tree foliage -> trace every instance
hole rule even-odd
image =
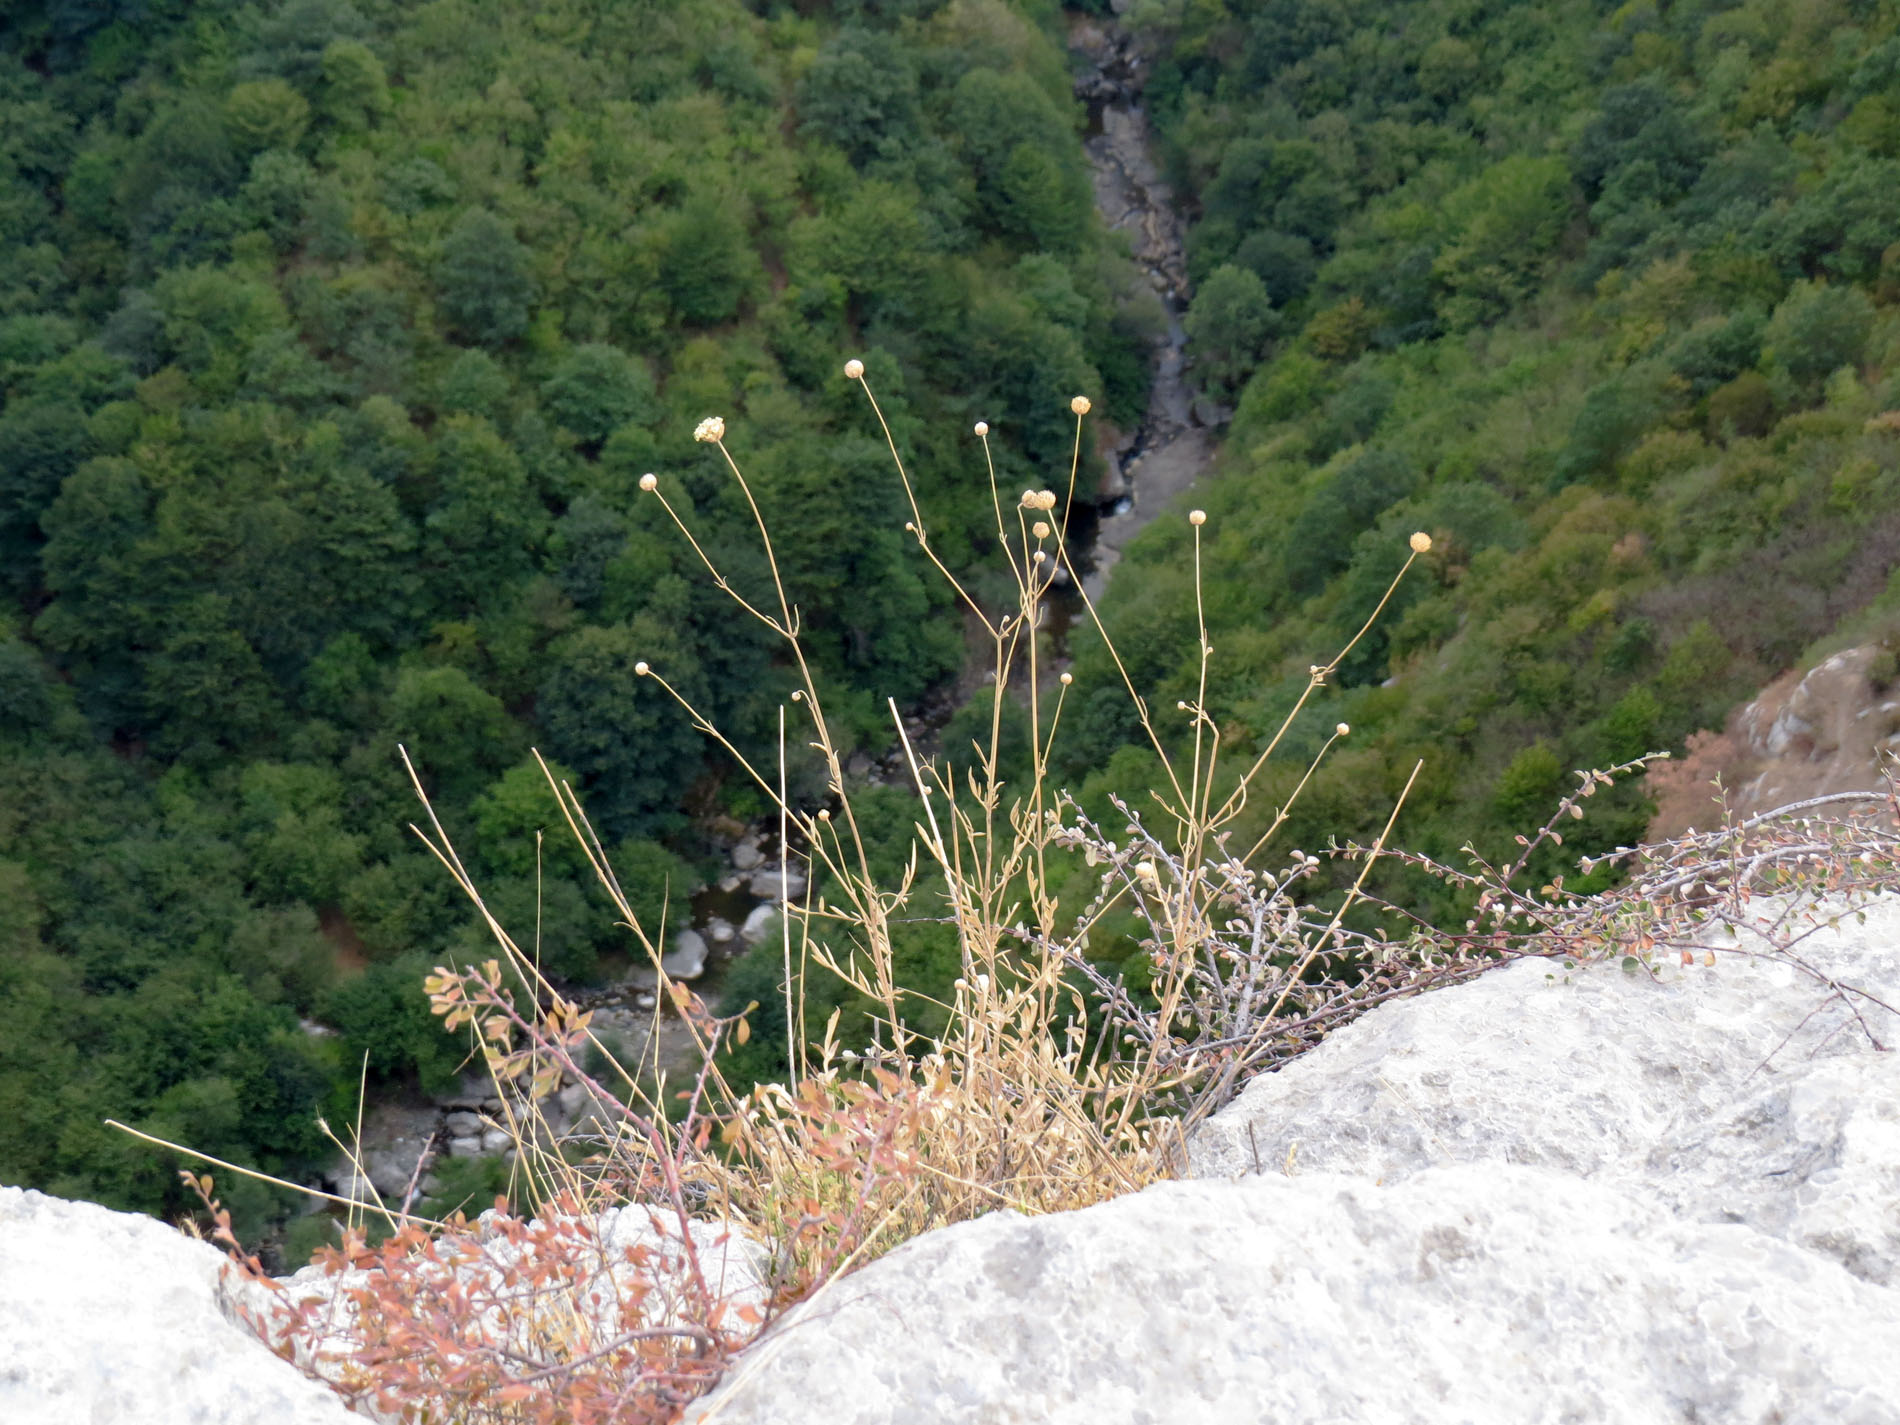
[[[895,492],[876,425],[839,373],[849,355],[869,361],[948,557],[965,568],[991,553],[986,480],[967,431],[981,409],[1005,466],[1062,448],[1067,399],[1138,372],[1145,348],[1119,308],[1132,283],[1095,224],[1053,14],[1006,5],[761,10],[726,0],[683,7],[269,0],[257,6],[70,6],[27,0],[0,47],[0,993],[0,1176],[145,1209],[176,1205],[166,1165],[95,1128],[108,1113],[286,1173],[309,1168],[313,1115],[367,1051],[373,1076],[439,1082],[462,1053],[431,1021],[415,983],[435,958],[478,951],[482,928],[404,826],[417,814],[399,744],[448,825],[474,828],[494,907],[558,975],[585,981],[625,945],[528,751],[545,751],[588,806],[640,914],[677,923],[708,863],[704,814],[756,810],[642,661],[769,761],[784,655],[762,629],[733,628],[729,605],[639,480],[655,470],[710,557],[754,596],[770,588],[748,502],[692,427],[718,411],[749,464],[823,677],[866,710],[923,697],[956,672],[962,646],[955,620],[887,519]]]

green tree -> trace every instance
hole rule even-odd
[[[823,46],[798,87],[797,102],[801,132],[838,146],[860,168],[878,159],[902,162],[921,137],[921,115],[917,80],[909,51],[890,35],[852,25],[842,30]]]
[[[389,108],[386,72],[381,61],[367,45],[353,39],[335,39],[325,46],[321,59],[320,110],[330,121],[346,131],[359,131],[371,127]]]
[[[339,1031],[346,1057],[353,1063],[366,1062],[370,1073],[383,1080],[414,1074],[423,1092],[441,1092],[454,1087],[469,1049],[467,1032],[451,1036],[432,1012],[421,985],[433,969],[427,956],[413,955],[376,965],[333,989],[324,1002],[323,1017]]]
[[[193,600],[176,627],[147,665],[145,679],[148,712],[155,725],[157,746],[173,755],[204,761],[222,752],[245,748],[266,735],[281,718],[282,710],[276,691],[252,645],[230,623],[230,604],[220,596],[208,594]]]
[[[1020,241],[1066,246],[1084,223],[1089,200],[1088,182],[1082,167],[1062,157],[1074,155],[1078,146],[1068,119],[1031,77],[1023,74],[976,67],[959,79],[950,97],[949,122],[976,181],[980,209],[991,229]]]
[[[1874,322],[1874,309],[1866,294],[1851,286],[1801,282],[1774,312],[1763,336],[1765,363],[1785,373],[1802,393],[1812,395],[1826,378],[1842,366],[1859,366]]]
[[[617,427],[632,422],[651,424],[660,414],[652,375],[643,363],[610,344],[592,343],[573,348],[560,359],[540,390],[548,412],[559,425],[572,432],[583,444],[598,447]]]
[[[578,785],[578,776],[557,762],[548,762],[546,770],[533,757],[510,768],[475,800],[472,808],[475,820],[477,848],[482,861],[504,874],[530,878],[539,871],[563,875],[578,875],[588,864],[581,849],[572,836],[549,776],[559,783]]]
[[[669,821],[681,788],[696,774],[703,751],[687,717],[657,682],[639,675],[639,664],[646,663],[683,696],[703,707],[708,700],[701,670],[673,633],[645,614],[623,626],[583,628],[554,645],[552,664],[537,699],[536,716],[556,757],[582,775],[584,799],[590,816],[605,834],[617,837],[658,829]]]
[[[680,320],[691,326],[712,326],[731,319],[751,296],[760,274],[759,260],[747,239],[745,223],[732,197],[706,194],[691,198],[667,226],[659,266],[659,280]]]
[[[536,291],[530,256],[508,225],[486,208],[470,208],[459,217],[443,241],[435,275],[440,306],[459,336],[482,345],[503,346],[526,334]]]
[[[401,743],[423,778],[426,790],[453,803],[468,799],[517,755],[521,736],[499,701],[457,667],[405,668],[397,677],[389,701],[386,743]]]
[[[227,95],[224,106],[225,123],[240,153],[246,157],[266,149],[296,149],[308,123],[309,106],[303,97],[280,78],[239,83]]]
[[[1495,319],[1529,294],[1544,274],[1569,216],[1569,177],[1562,159],[1516,155],[1502,160],[1447,198],[1445,208],[1456,235],[1434,263],[1433,272],[1445,291],[1439,305],[1442,316],[1455,328]]]

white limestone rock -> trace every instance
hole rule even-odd
[[[779,918],[779,909],[773,904],[759,904],[748,914],[741,929],[741,937],[747,945],[759,945],[776,934]]]
[[[1830,1001],[1827,987],[1784,962],[1747,957],[1761,942],[1717,933],[1705,938],[1724,949],[1714,966],[1665,966],[1657,977],[1603,963],[1566,971],[1558,961],[1522,960],[1454,988],[1385,1006],[1361,1018],[1277,1073],[1262,1075],[1196,1136],[1191,1152],[1199,1175],[1280,1169],[1289,1153],[1302,1166],[1394,1177],[1435,1163],[1489,1159],[1540,1163],[1585,1175],[1640,1159],[1672,1132],[1730,1106],[1748,1083],[1795,1071],[1814,1054],[1866,1056],[1867,1037],[1845,1023],[1859,1013],[1884,1044],[1900,1046],[1900,1017],[1864,999]],[[1804,940],[1798,952],[1815,971],[1859,986],[1887,1004],[1900,1004],[1900,903],[1885,901],[1870,909],[1865,926],[1851,920]]]
[[[672,951],[663,957],[661,967],[668,976],[677,980],[697,979],[704,971],[709,949],[707,942],[698,931],[688,928],[675,933]]]
[[[1035,1219],[1002,1212],[919,1238],[796,1311],[747,1354],[732,1379],[689,1419],[732,1425],[910,1425],[914,1422],[1076,1425],[1137,1421],[1206,1425],[1311,1422],[1709,1422],[1883,1425],[1900,1420],[1900,1329],[1890,1292],[1856,1279],[1834,1263],[1747,1228],[1681,1222],[1617,1190],[1536,1168],[1491,1164],[1429,1169],[1393,1187],[1341,1175],[1168,1183],[1079,1212]]]
[[[747,882],[747,892],[758,900],[779,902],[793,900],[802,896],[807,886],[807,876],[795,866],[789,866],[784,870],[774,869],[755,871]]]
[[[1798,966],[1736,952],[1659,974],[1528,961],[1369,1014],[1279,1072],[1259,1078],[1190,1142],[1193,1181],[1169,1183],[1074,1214],[1029,1220],[1002,1213],[925,1236],[847,1279],[779,1322],[696,1418],[728,1425],[1048,1421],[1055,1425],[1348,1422],[1584,1421],[1900,1425],[1900,1054],[1900,945],[1900,902],[1802,941]],[[1710,937],[1727,950],[1760,950],[1759,940]]]
[[[7,1425],[344,1425],[362,1424],[331,1391],[272,1354],[221,1305],[222,1252],[148,1218],[7,1186],[0,1189],[0,1416]]]

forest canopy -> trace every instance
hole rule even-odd
[[[463,831],[495,905],[538,920],[545,964],[581,982],[627,939],[574,863],[536,865],[532,834],[559,819],[530,747],[572,775],[621,875],[676,910],[699,877],[699,816],[759,810],[635,663],[648,659],[745,745],[763,749],[787,681],[761,631],[741,625],[637,482],[657,470],[706,549],[744,590],[766,578],[748,509],[692,427],[717,411],[747,467],[821,676],[856,713],[848,736],[882,738],[884,696],[912,702],[956,672],[963,646],[946,594],[907,557],[881,434],[839,367],[865,358],[947,557],[966,567],[986,552],[984,477],[968,431],[978,412],[993,425],[1001,475],[1014,480],[1067,448],[1067,396],[1086,390],[1139,409],[1142,341],[1125,266],[1095,223],[1054,10],[998,0],[755,8],[734,1],[161,3],[16,6],[0,59],[0,596],[0,1176],[125,1207],[160,1208],[177,1189],[162,1159],[99,1126],[110,1116],[268,1168],[294,1171],[321,1151],[313,1115],[369,1072],[439,1082],[460,1057],[415,989],[421,968],[481,935],[451,882],[405,828],[417,809],[395,748],[408,748],[444,822]]]
[[[1046,0],[501,0],[19,4],[0,47],[0,1176],[126,1208],[176,1205],[167,1163],[99,1125],[108,1116],[293,1175],[324,1153],[315,1115],[342,1116],[357,1081],[436,1087],[461,1058],[417,990],[426,967],[483,942],[452,881],[405,829],[416,810],[400,743],[503,920],[534,926],[549,971],[584,984],[627,947],[574,853],[533,835],[558,816],[531,748],[574,782],[639,909],[673,915],[709,867],[708,825],[765,809],[649,679],[643,660],[765,762],[790,680],[779,651],[734,609],[639,483],[649,470],[740,593],[769,587],[751,510],[693,426],[716,412],[750,477],[847,754],[886,745],[887,707],[945,697],[967,655],[957,610],[907,538],[884,436],[839,367],[863,358],[941,556],[982,599],[1003,599],[975,419],[989,421],[1002,487],[1040,486],[1070,458],[1072,394],[1089,393],[1110,437],[1140,422],[1157,306],[1094,209],[1065,26],[1114,22],[1137,37],[1158,154],[1187,223],[1189,374],[1225,443],[1196,501],[1212,671],[1200,691],[1189,525],[1163,517],[1127,548],[1102,615],[1164,741],[1191,742],[1200,698],[1238,766],[1265,747],[1309,677],[1377,608],[1417,529],[1433,544],[1278,753],[1235,836],[1252,840],[1337,723],[1350,725],[1268,855],[1376,833],[1421,758],[1398,838],[1423,852],[1504,855],[1581,769],[1679,745],[1771,677],[1833,646],[1900,634],[1900,12],[1875,0],[1713,0],[1671,5],[1428,0],[1143,0],[1060,9]],[[1104,644],[1077,619],[1055,774],[1107,826],[1159,770]],[[1575,856],[1640,838],[1649,808],[1629,783],[1531,867],[1578,890]],[[739,1076],[783,1062],[775,958],[733,966],[731,1004],[764,1003]],[[914,817],[902,791],[871,786],[858,804],[874,861],[897,873]],[[924,916],[898,949],[911,983],[946,998],[957,946]],[[1135,921],[1106,919],[1088,953],[1138,994],[1149,966]],[[1423,918],[1461,922],[1466,908],[1438,882],[1391,875],[1375,887]],[[946,747],[991,724],[987,690],[948,719]],[[224,1196],[254,1221],[274,1204],[234,1179]],[[1020,718],[1004,706],[1005,757],[1027,758]]]
[[[1675,748],[1784,670],[1852,641],[1900,640],[1900,16],[1891,5],[1835,0],[1656,5],[1375,3],[1325,0],[1136,0],[1125,16],[1155,58],[1147,92],[1170,180],[1190,215],[1188,347],[1203,393],[1233,410],[1216,476],[1199,489],[1213,682],[1206,704],[1241,754],[1263,748],[1316,662],[1343,646],[1374,608],[1418,528],[1435,541],[1290,744],[1260,803],[1263,824],[1336,721],[1354,730],[1303,799],[1279,844],[1306,848],[1377,833],[1416,761],[1425,763],[1398,827],[1403,845],[1457,860],[1465,842],[1496,858],[1548,813],[1576,770]],[[1197,676],[1186,526],[1161,520],[1126,552],[1106,621],[1171,736],[1186,741]],[[1099,811],[1113,794],[1139,798],[1155,767],[1130,719],[1110,703],[1071,725],[1062,772]],[[1588,890],[1575,858],[1642,838],[1648,809],[1635,783],[1605,801],[1532,871]],[[1438,883],[1394,879],[1387,893],[1442,924],[1467,913]],[[1115,670],[1086,637],[1076,647],[1076,685],[1099,688]],[[1102,953],[1138,963],[1127,938]]]

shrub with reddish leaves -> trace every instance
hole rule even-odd
[[[630,1207],[591,1212],[564,1198],[530,1221],[498,1209],[439,1230],[408,1222],[376,1246],[353,1230],[341,1247],[322,1250],[311,1267],[285,1282],[273,1280],[242,1255],[239,1313],[279,1355],[333,1386],[356,1410],[405,1425],[450,1420],[475,1425],[627,1425],[669,1421],[713,1384],[763,1320],[764,1291],[749,1245],[712,1226]],[[224,1216],[213,1203],[221,1238],[234,1247]]]

